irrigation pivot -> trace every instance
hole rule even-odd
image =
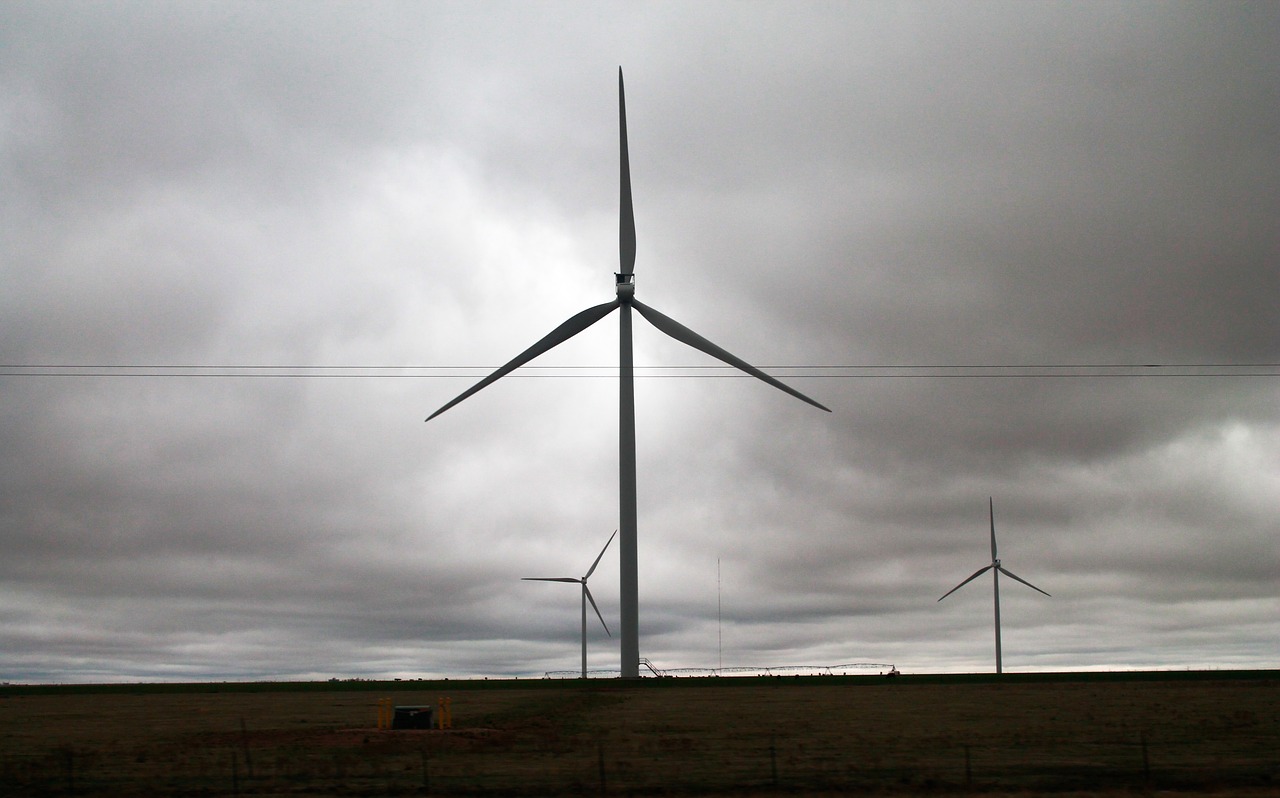
[[[636,239],[630,175],[623,73],[619,67],[620,185],[619,269],[615,274],[616,298],[610,302],[591,307],[573,316],[516,357],[434,412],[428,421],[519,367],[583,331],[615,310],[619,311],[620,330],[619,407],[620,578],[621,672],[623,678],[639,678],[639,639],[634,374],[632,352],[632,308],[658,329],[672,338],[712,356],[824,411],[829,409],[723,349],[667,316],[635,299],[634,267],[636,255]]]
[[[581,584],[581,670],[582,678],[587,678],[587,622],[586,605],[590,602],[607,634],[612,636],[588,587],[587,581],[597,567],[605,552],[618,532],[615,530],[586,574],[580,578],[565,577],[547,578],[529,577],[521,578],[525,581],[536,581],[577,583]]]
[[[1047,596],[1051,595],[1004,568],[997,554],[997,548],[994,525],[993,499],[989,497],[990,540],[992,563],[980,569],[938,599],[939,602],[990,569],[993,574],[996,671],[999,675],[1002,671],[1001,629],[999,589],[999,576],[1001,572],[1009,577]]]

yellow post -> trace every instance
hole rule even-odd
[[[379,730],[392,728],[392,698],[382,698],[378,699],[377,726]]]
[[[452,729],[451,697],[443,697],[438,699],[437,707],[438,711],[438,717],[437,724],[439,729]]]

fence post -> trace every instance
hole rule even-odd
[[[1144,731],[1140,737],[1144,780],[1149,782],[1151,777],[1147,738]]]
[[[776,750],[776,735],[771,735],[769,748],[770,760],[770,770],[771,786],[778,787],[778,774]]]
[[[604,747],[603,743],[598,743],[598,764],[599,794],[603,797],[607,792],[607,788]]]
[[[972,779],[971,756],[970,747],[967,743],[964,747],[965,771],[965,783],[967,787],[972,786]]]
[[[253,779],[253,769],[245,719],[241,716],[240,724],[242,735],[242,743],[246,765],[247,777]]]

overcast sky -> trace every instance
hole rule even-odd
[[[936,599],[989,560],[988,498],[1005,566],[1053,596],[1002,579],[1005,670],[1277,667],[1280,640],[1280,7],[1270,2],[519,3],[3,3],[0,15],[0,679],[52,681],[535,675],[579,667],[579,601],[574,585],[522,582],[521,576],[582,576],[617,525],[617,315],[424,425],[426,416],[579,310],[614,298],[618,208],[617,67],[625,68],[638,243],[637,297],[832,408],[830,415],[729,370],[636,320],[641,654],[661,669],[893,663],[905,672],[993,670],[991,579]],[[590,581],[606,621],[619,633],[616,542]],[[617,670],[619,645],[592,621],[590,667]]]

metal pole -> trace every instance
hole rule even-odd
[[[999,568],[993,568],[994,588],[994,607],[995,629],[996,669],[997,675],[1002,673],[1001,630],[999,592]]]
[[[638,586],[636,455],[634,380],[631,304],[628,297],[620,297],[620,371],[619,375],[620,403],[619,427],[620,487],[620,520],[619,533],[621,641],[621,674],[624,679],[639,679]]]

